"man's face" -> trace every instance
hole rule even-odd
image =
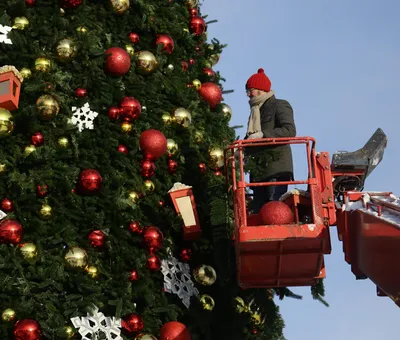
[[[259,90],[257,89],[253,89],[251,88],[246,90],[246,93],[249,98],[255,97],[261,95],[264,91]]]

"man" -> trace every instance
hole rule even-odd
[[[271,82],[265,74],[263,69],[259,68],[258,73],[252,75],[248,80],[246,84],[246,92],[248,97],[251,110],[245,139],[292,137],[296,136],[296,130],[294,119],[293,110],[291,106],[286,100],[276,99],[273,91],[271,91]],[[248,147],[245,154],[252,158],[257,166],[257,171],[250,171],[250,182],[269,182],[288,181],[293,180],[293,166],[292,153],[290,145],[280,145],[268,147]],[[280,186],[271,186],[252,187],[253,195],[252,209],[254,214],[258,213],[262,206],[266,203],[272,200],[278,200],[288,189],[288,185]]]

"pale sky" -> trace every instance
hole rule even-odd
[[[219,71],[226,80],[224,89],[236,91],[223,97],[233,110],[231,125],[246,125],[249,112],[248,101],[244,89],[246,80],[262,66],[270,78],[277,97],[288,100],[293,105],[298,136],[312,136],[316,138],[318,151],[327,151],[331,154],[338,150],[352,151],[362,147],[377,128],[382,128],[389,140],[383,161],[367,180],[365,190],[378,191],[390,191],[400,196],[400,184],[397,173],[400,162],[399,144],[400,114],[399,102],[400,82],[400,2],[396,0],[338,0],[334,1],[320,0],[201,0],[201,11],[208,21],[216,19],[217,23],[210,24],[208,28],[209,39],[216,37],[220,42],[228,45],[214,69]],[[400,309],[388,298],[377,297],[375,285],[369,280],[356,280],[343,258],[342,245],[338,240],[335,227],[331,227],[332,254],[325,257],[327,271],[326,288],[326,298],[330,305],[328,309],[310,297],[309,288],[298,288],[292,289],[305,297],[302,301],[287,298],[279,304],[286,323],[284,334],[288,340],[398,340],[400,336]],[[301,152],[294,151],[295,175],[301,177],[304,165]],[[244,128],[237,132],[243,138]]]

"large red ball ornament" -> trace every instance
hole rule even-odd
[[[11,219],[7,219],[9,220],[3,220],[0,224],[0,244],[14,244],[14,245],[18,244],[21,240],[23,232],[23,229],[21,225],[18,221]]]
[[[270,201],[262,206],[260,210],[259,215],[261,220],[264,225],[276,225],[289,224],[294,222],[294,216],[292,211],[288,205],[280,201]]]
[[[141,111],[141,105],[139,101],[133,97],[129,97],[127,96],[122,99],[120,103],[120,109],[122,117],[124,121],[130,121],[135,120],[140,117]]]
[[[147,259],[147,266],[150,271],[155,272],[159,270],[160,270],[161,266],[161,261],[158,256],[154,254],[150,254]]]
[[[41,132],[36,132],[31,136],[31,140],[32,144],[36,146],[36,147],[41,146],[44,142],[44,138]]]
[[[121,326],[122,325],[123,332],[125,333],[131,336],[132,336],[136,333],[141,331],[144,327],[144,323],[143,319],[139,314],[135,313],[131,313],[126,315],[122,318]]]
[[[150,227],[146,227],[143,233],[144,242],[145,242],[148,247],[150,252],[152,253],[160,249],[162,246],[164,238],[163,234],[160,229],[154,226],[148,226]]]
[[[166,34],[158,34],[156,37],[155,43],[156,45],[161,44],[163,45],[163,47],[162,51],[164,51],[169,54],[170,54],[173,52],[174,48],[174,41],[170,35]]]
[[[15,323],[13,331],[13,335],[15,340],[40,340],[42,335],[39,323],[35,320],[31,319],[21,319],[23,320],[19,320]]]
[[[189,22],[189,28],[190,32],[198,36],[204,33],[206,29],[206,24],[203,18],[199,16],[192,16]]]
[[[83,0],[61,0],[61,7],[65,9],[70,9],[75,8],[82,4]]]
[[[154,163],[150,160],[146,159],[141,162],[141,169],[142,167],[141,175],[146,178],[148,178],[152,177],[155,173],[156,167]]]
[[[1,209],[2,210],[7,213],[12,212],[14,208],[13,209],[13,204],[11,200],[7,198],[5,198],[1,201],[0,205]]]
[[[97,249],[100,249],[104,247],[105,238],[105,234],[100,230],[95,230],[91,232],[90,232],[88,236],[89,241],[91,245],[92,246]]]
[[[129,71],[131,65],[131,61],[129,53],[125,50],[121,48],[117,47],[113,47],[108,49],[104,52],[105,62],[105,66],[104,64],[105,71],[108,75],[115,76],[122,76]]]
[[[186,326],[182,323],[175,321],[165,323],[161,328],[160,331],[160,340],[191,340],[191,336],[189,331]]]
[[[80,173],[79,178],[79,184],[80,188],[83,193],[93,193],[97,192],[101,189],[102,183],[102,178],[100,174],[97,170],[93,169],[85,169]]]
[[[203,100],[205,100],[209,105],[211,109],[214,109],[222,100],[222,92],[219,86],[211,82],[205,82],[207,83],[203,83],[198,91]]]
[[[159,158],[164,155],[167,150],[167,140],[163,133],[158,130],[152,129],[141,132],[140,141],[140,147],[143,153],[145,158],[149,160],[155,160]]]

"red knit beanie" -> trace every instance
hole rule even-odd
[[[255,89],[262,90],[268,92],[271,90],[271,83],[270,79],[266,76],[263,69],[259,68],[257,73],[252,75],[248,80],[246,84],[246,89]]]

